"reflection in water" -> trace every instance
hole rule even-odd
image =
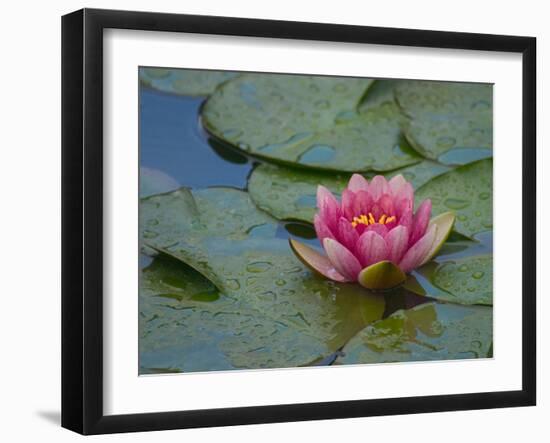
[[[181,185],[197,188],[219,185],[232,186],[245,190],[248,175],[252,165],[247,158],[218,143],[210,143],[199,122],[199,110],[205,98],[177,96],[140,88],[140,166],[161,171],[173,178]]]
[[[491,149],[481,148],[455,148],[447,151],[438,158],[438,161],[444,164],[449,165],[462,165],[486,158],[491,158],[493,153]]]

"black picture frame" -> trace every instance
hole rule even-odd
[[[83,434],[95,434],[340,418],[510,407],[535,405],[536,401],[536,91],[536,38],[525,37],[356,26],[157,13],[83,9],[62,17],[62,426]],[[522,309],[522,390],[512,391],[330,402],[118,415],[103,415],[103,302],[102,298],[103,240],[103,31],[108,28],[293,39],[506,52],[522,54],[523,76],[522,154],[523,230]]]

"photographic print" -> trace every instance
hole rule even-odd
[[[399,79],[384,79],[139,67],[140,236],[139,329],[139,375],[158,374],[493,358],[493,261],[492,257],[493,201],[493,88],[491,84]]]

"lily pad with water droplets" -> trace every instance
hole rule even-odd
[[[393,362],[422,361],[457,359],[487,358],[492,344],[492,308],[481,306],[463,306],[450,304],[428,303],[406,310],[397,311],[387,318],[369,325],[349,342],[343,349],[343,356],[338,358],[337,364],[386,363]]]
[[[251,198],[259,208],[282,220],[297,220],[312,223],[316,208],[316,196],[317,186],[321,184],[339,196],[346,186],[349,179],[349,174],[330,174],[322,172],[297,169],[269,164],[261,164],[255,168],[249,179],[248,187]],[[395,175],[401,174],[412,183],[415,189],[424,184],[434,177],[447,171],[451,168],[426,160],[417,164],[383,174],[389,179]],[[366,173],[366,177],[371,178],[375,173]]]
[[[432,276],[432,283],[437,287],[445,291],[434,297],[438,299],[463,304],[477,304],[492,305],[493,301],[493,259],[491,254],[486,256],[471,257],[439,263]]]
[[[418,81],[401,81],[395,88],[396,98],[403,112],[412,119],[405,124],[405,133],[408,140],[416,151],[429,158],[448,164],[462,164],[491,156],[493,132],[492,127],[492,86],[487,84]]]
[[[214,285],[200,274],[181,262],[161,254],[151,265],[142,271],[139,310],[139,329],[140,373],[190,372],[250,368],[293,366],[302,364],[309,358],[326,353],[326,345],[317,338],[303,333],[297,328],[287,327],[263,313],[249,307],[243,301],[220,293]]]
[[[192,96],[206,96],[212,94],[220,84],[231,79],[236,77],[238,73],[227,71],[217,71],[186,69],[149,68],[143,67],[139,71],[139,77],[142,85],[164,92],[181,95]]]
[[[281,357],[263,362],[270,367],[288,367],[307,363],[334,352],[367,324],[381,317],[384,310],[384,299],[355,284],[339,284],[317,276],[304,266],[293,254],[286,239],[277,237],[278,224],[273,218],[256,208],[247,193],[231,188],[211,188],[191,192],[186,189],[143,199],[141,203],[141,223],[143,240],[148,246],[182,261],[209,279],[223,294],[238,301],[248,309],[257,311],[270,318],[282,327],[315,338],[318,344],[298,355],[289,352],[287,362]],[[243,354],[239,367],[259,367],[255,355]]]
[[[259,208],[282,220],[297,220],[312,223],[316,209],[316,197],[317,187],[320,183],[339,196],[346,186],[349,179],[348,175],[329,174],[320,172],[294,169],[270,164],[261,164],[255,168],[249,179],[248,186],[250,196]]]
[[[249,153],[273,161],[310,168],[353,172],[370,170],[385,171],[409,165],[420,161],[418,154],[412,150],[401,135],[398,108],[392,104],[387,104],[371,109],[360,116],[356,109],[358,104],[372,83],[372,79],[323,77],[289,75],[247,74],[228,82],[209,98],[202,111],[202,120],[206,129],[219,138]]]
[[[454,230],[466,236],[470,237],[479,232],[491,230],[493,225],[492,208],[493,203],[492,194],[493,166],[492,159],[486,159],[459,167],[436,177],[418,189],[415,194],[417,203],[430,198],[433,206],[432,214],[437,215],[452,210],[456,215]]]

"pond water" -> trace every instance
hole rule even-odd
[[[181,186],[197,189],[216,186],[228,186],[246,190],[248,177],[253,168],[261,162],[244,155],[228,145],[209,136],[201,126],[199,111],[206,97],[190,97],[173,95],[140,87],[140,166],[150,171],[166,174],[174,180],[161,187],[158,192],[167,192]],[[280,223],[277,236],[281,238],[296,238],[315,247],[319,246],[314,230],[307,224],[296,222]],[[144,263],[151,261],[144,259]]]
[[[222,186],[246,190],[250,172],[262,162],[212,137],[203,129],[200,119],[200,111],[206,97],[188,97],[160,92],[141,86],[139,95],[140,101],[139,125],[140,131],[140,157],[141,179],[151,178],[152,189],[143,190],[142,196],[170,191],[182,186],[194,189]],[[450,239],[440,252],[439,260],[455,259],[492,253],[492,232],[485,232],[475,236],[474,241],[458,236]],[[295,238],[316,248],[320,247],[312,226],[306,223],[290,221],[280,223],[275,236],[282,238]],[[430,302],[430,298],[418,295],[409,290],[403,290],[397,295],[386,296],[384,319],[399,309],[409,309],[417,305]],[[429,271],[423,272],[417,271],[413,273],[417,284],[427,293],[433,294],[441,290],[431,285]],[[324,146],[320,145],[303,155],[325,158],[333,153]],[[322,365],[332,365],[339,355],[340,350],[313,364]],[[144,269],[151,265],[153,258],[142,254],[139,265]],[[159,372],[159,368],[151,369],[153,364],[144,366],[142,361],[141,373]],[[451,151],[454,161],[457,154]],[[476,154],[471,157],[477,160]]]

